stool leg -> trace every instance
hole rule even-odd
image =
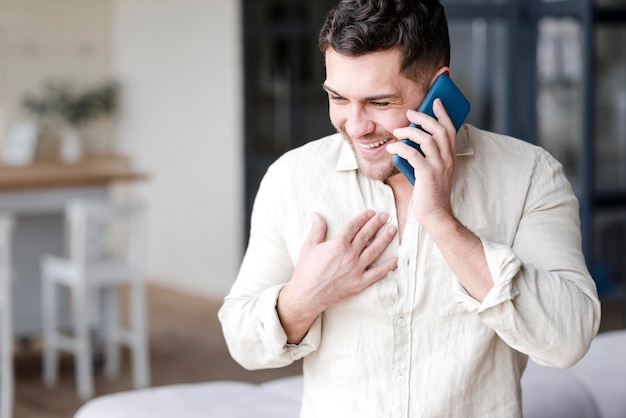
[[[57,298],[56,292],[57,288],[44,264],[42,267],[42,311],[43,315],[42,319],[43,335],[43,380],[45,385],[52,386],[56,384],[58,376],[58,352],[56,308]]]
[[[150,386],[150,372],[147,333],[145,297],[145,290],[142,282],[138,280],[131,281],[130,290],[131,294],[129,299],[131,304],[130,309],[131,318],[130,319],[131,324],[133,373],[134,384],[136,388],[142,388]]]
[[[0,381],[1,386],[0,391],[0,418],[11,418],[13,409],[14,386],[13,359],[13,341],[12,318],[12,308],[9,294],[2,297],[1,316],[1,328],[0,332],[1,356],[0,372],[1,376]]]
[[[118,294],[116,288],[106,288],[104,292],[105,332],[106,361],[106,374],[108,378],[114,378],[120,375],[120,355],[119,314]]]
[[[83,281],[72,287],[73,292],[74,318],[75,359],[77,390],[78,395],[81,400],[86,400],[92,397],[94,392],[93,375],[93,366],[91,356],[92,352],[91,348],[90,333],[90,317],[87,286]]]

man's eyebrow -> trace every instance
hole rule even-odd
[[[399,97],[397,94],[386,93],[367,97],[362,101],[378,101],[392,99],[396,99]],[[332,94],[339,97],[344,97],[339,93],[337,92],[333,89],[325,84],[322,85],[323,89]]]
[[[340,96],[341,98],[341,95],[337,92],[325,84],[323,84],[322,87],[323,89],[329,93],[330,93],[336,96]]]

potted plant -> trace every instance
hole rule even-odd
[[[57,120],[61,122],[60,135],[60,158],[66,162],[74,162],[81,158],[83,148],[80,133],[80,128],[97,117],[110,115],[115,111],[118,97],[118,85],[114,82],[108,82],[96,87],[78,92],[68,84],[50,82],[45,84],[41,97],[27,96],[23,99],[23,106],[33,114],[40,119],[41,124],[47,119]]]

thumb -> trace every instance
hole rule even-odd
[[[323,242],[326,238],[327,226],[326,222],[322,216],[316,212],[311,213],[311,228],[308,235],[306,240],[304,246],[311,248]]]

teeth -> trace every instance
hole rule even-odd
[[[388,139],[383,139],[379,141],[378,142],[367,145],[363,144],[359,144],[360,147],[366,149],[372,149],[380,146],[388,142],[390,140]]]

